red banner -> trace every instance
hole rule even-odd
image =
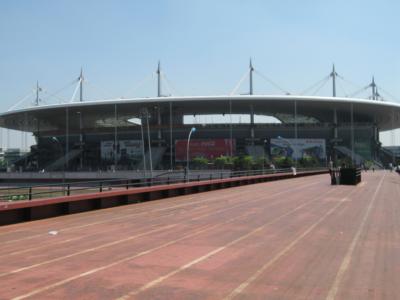
[[[195,139],[190,141],[189,154],[190,159],[197,157],[203,157],[208,159],[212,159],[221,156],[229,156],[235,153],[236,145],[236,139]],[[175,140],[175,161],[187,161],[187,140]]]

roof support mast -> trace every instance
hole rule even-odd
[[[80,77],[79,75],[80,91],[80,102],[83,102],[83,79],[84,81],[83,76],[83,70],[81,67]]]
[[[372,81],[370,85],[372,89],[372,100],[377,100],[377,87],[374,80],[374,75],[372,78]]]
[[[40,89],[38,81],[37,80],[36,93],[35,105],[38,106],[39,104],[39,99],[40,101],[39,97],[39,93],[41,89]]]
[[[157,97],[161,97],[161,75],[160,60],[158,63],[158,67],[156,72],[157,74]]]
[[[337,74],[335,70],[335,66],[333,63],[333,66],[332,71],[330,75],[332,78],[332,93],[333,97],[336,97],[336,78]]]
[[[249,95],[253,95],[253,75],[254,69],[252,65],[252,61],[250,58],[249,71]]]

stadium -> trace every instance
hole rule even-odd
[[[184,168],[187,162],[199,157],[211,162],[219,156],[235,157],[250,156],[254,159],[262,158],[264,162],[273,162],[276,156],[289,157],[296,165],[308,157],[325,166],[331,161],[335,163],[346,160],[359,166],[367,161],[381,166],[393,161],[393,157],[382,148],[379,139],[379,132],[400,128],[400,104],[379,100],[376,87],[372,85],[372,99],[335,97],[335,70],[331,74],[333,78],[333,97],[283,95],[254,95],[252,83],[253,66],[249,65],[250,89],[247,95],[169,97],[161,97],[161,77],[158,78],[158,97],[86,101],[82,101],[82,73],[78,82],[80,89],[80,102],[44,105],[13,110],[0,114],[0,127],[30,133],[35,137],[36,144],[31,147],[30,152],[16,160],[13,167],[20,171],[86,171],[129,170],[171,170]],[[192,138],[187,149],[188,137]]]

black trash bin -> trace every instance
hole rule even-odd
[[[340,171],[340,184],[347,185],[356,185],[361,182],[361,168],[341,168]]]

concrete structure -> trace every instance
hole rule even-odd
[[[332,71],[324,80],[332,80],[332,97],[284,95],[255,95],[253,91],[253,73],[257,73],[250,60],[248,73],[249,81],[249,95],[178,97],[163,97],[162,92],[162,74],[159,62],[157,70],[157,97],[151,98],[117,99],[90,101],[84,101],[83,94],[84,77],[82,69],[72,99],[74,99],[79,87],[79,101],[66,104],[40,105],[40,95],[41,87],[37,83],[35,107],[16,109],[0,114],[0,127],[31,133],[36,137],[36,145],[32,147],[31,154],[15,164],[24,171],[54,171],[149,170],[151,175],[154,169],[174,169],[185,166],[187,158],[177,157],[178,146],[185,147],[178,141],[187,139],[187,134],[194,125],[197,129],[191,140],[215,141],[224,139],[226,143],[230,143],[230,149],[224,149],[229,156],[256,153],[255,148],[263,148],[267,157],[271,154],[270,141],[279,136],[285,139],[321,139],[324,143],[324,161],[331,160],[336,161],[337,157],[347,157],[355,164],[359,164],[366,160],[380,160],[380,151],[379,132],[400,128],[400,107],[398,103],[379,101],[380,97],[375,81],[363,88],[372,90],[371,99],[345,98],[336,97],[336,82],[339,77],[333,65]],[[204,116],[212,116],[220,122],[207,121],[189,122],[190,118],[194,119]],[[244,123],[237,120],[233,116],[247,116],[249,121]],[[202,152],[198,148],[198,155],[204,156],[213,147],[208,147]],[[275,121],[271,123],[271,116]]]

